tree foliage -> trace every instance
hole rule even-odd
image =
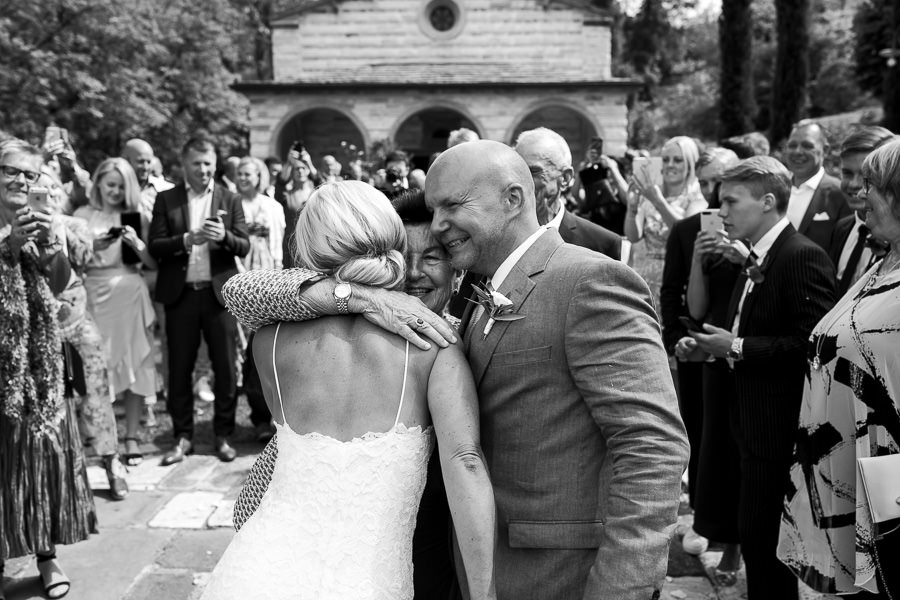
[[[857,80],[862,88],[881,98],[884,108],[884,126],[894,131],[900,131],[900,56],[894,66],[888,66],[887,59],[879,53],[890,48],[900,50],[900,7],[897,2],[890,0],[868,0],[860,5],[854,19],[855,44],[854,55]]]
[[[66,128],[89,167],[105,156],[118,153],[124,140],[136,136],[149,140],[163,160],[170,163],[187,137],[201,131],[213,136],[224,151],[246,148],[246,100],[229,88],[238,74],[252,63],[252,30],[247,27],[248,15],[238,3],[225,0],[194,1],[186,0],[47,0],[40,2],[2,1],[0,10],[0,127],[17,136],[39,143],[44,127],[52,123]]]
[[[775,0],[776,22],[777,53],[773,80],[772,113],[769,139],[776,144],[787,137],[794,123],[799,120],[807,100],[807,82],[809,75],[809,26],[810,0]]]
[[[719,39],[721,62],[719,115],[720,137],[725,138],[744,133],[752,129],[755,112],[755,103],[753,95],[753,76],[752,53],[753,37],[751,0],[722,0],[722,11],[719,22]]]

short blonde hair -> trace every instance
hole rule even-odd
[[[406,245],[406,233],[402,221],[385,196],[373,187],[363,182],[349,180],[321,185],[311,194],[296,222],[294,255],[298,265],[331,275],[340,282],[357,283],[396,290],[403,284],[405,276],[405,262],[403,256]]]
[[[255,166],[259,177],[256,188],[258,192],[264,192],[269,186],[269,174],[268,169],[264,162],[261,159],[249,156],[246,156],[240,159],[235,172],[241,168],[242,166],[250,164]]]
[[[124,185],[124,202],[122,206],[122,212],[138,212],[141,208],[141,190],[135,173],[129,162],[123,158],[115,157],[104,160],[97,168],[92,177],[92,184],[88,201],[90,206],[99,210],[103,210],[103,203],[100,193],[99,184],[103,177],[114,170],[119,172],[123,179]]]
[[[900,220],[900,136],[884,143],[869,154],[864,160],[861,166],[861,175],[871,180],[871,185],[881,192],[886,196],[895,216]]]

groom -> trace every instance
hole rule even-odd
[[[431,167],[426,182],[426,201],[434,213],[432,231],[449,250],[453,266],[487,276],[489,286],[510,300],[518,320],[490,322],[490,315],[480,307],[468,310],[462,323],[463,341],[479,392],[482,442],[494,486],[500,524],[495,572],[498,598],[644,600],[656,597],[665,575],[668,543],[676,518],[681,478],[688,450],[656,318],[646,285],[631,269],[598,254],[563,243],[557,231],[537,225],[533,180],[525,161],[509,147],[496,142],[478,140],[445,151]],[[286,271],[278,282],[249,272],[228,282],[225,299],[238,295],[267,296],[267,308],[236,316],[251,325],[336,312],[333,280],[325,279],[304,287],[287,283],[305,276]],[[349,308],[412,340],[417,332],[441,343],[440,334],[452,338],[440,320],[400,294],[353,285]]]

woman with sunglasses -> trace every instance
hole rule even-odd
[[[58,318],[59,303],[54,296],[67,286],[72,270],[63,249],[65,233],[57,229],[48,213],[29,207],[29,190],[39,179],[43,159],[39,150],[23,142],[15,141],[0,144],[0,321],[3,325],[0,339],[0,461],[0,561],[35,554],[44,591],[51,599],[67,595],[71,584],[56,560],[55,544],[71,544],[85,539],[96,530],[95,508],[88,480],[72,397],[64,395],[62,341]]]
[[[895,139],[870,153],[861,164],[862,184],[857,196],[865,205],[860,212],[873,236],[889,245],[889,252],[865,272],[812,331],[808,348],[809,368],[802,399],[790,492],[785,501],[777,556],[805,583],[819,592],[845,594],[842,598],[900,599],[900,518],[875,525],[856,459],[892,455],[892,476],[879,483],[889,485],[900,477],[900,140]],[[895,503],[895,493],[889,494],[888,504]]]

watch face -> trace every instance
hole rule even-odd
[[[347,283],[339,283],[334,289],[334,295],[338,298],[345,299],[350,297],[351,293],[351,286]]]

